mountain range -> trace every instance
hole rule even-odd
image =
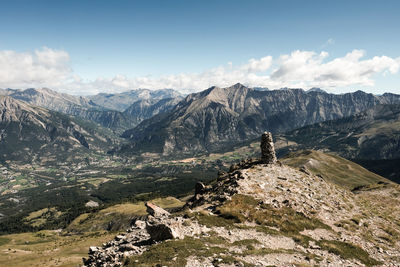
[[[105,107],[109,109],[120,111],[124,111],[130,107],[134,103],[141,100],[149,100],[147,101],[159,100],[169,98],[182,98],[182,96],[179,92],[172,89],[148,90],[150,89],[137,89],[120,93],[112,94],[100,93],[96,95],[87,96],[87,98],[91,100],[98,105]]]
[[[0,96],[0,161],[4,162],[8,161],[31,162],[36,160],[41,161],[67,161],[68,157],[71,160],[81,154],[96,151],[103,151],[107,149],[110,143],[115,143],[112,139],[112,134],[107,134],[106,129],[100,129],[96,125],[86,121],[79,121],[61,113],[48,110],[44,108],[30,105],[25,102],[17,100],[9,96]]]
[[[166,102],[166,107],[163,107],[163,102],[157,102],[165,98],[175,97],[179,100],[180,94],[170,89],[154,91],[143,89],[133,90],[125,93],[117,94],[100,94],[88,97],[78,96],[74,96],[57,92],[47,88],[30,88],[25,90],[7,89],[1,89],[0,94],[11,96],[16,99],[21,100],[33,105],[42,107],[91,121],[113,130],[118,133],[122,133],[123,131],[135,126],[144,119],[146,119],[155,114],[159,111],[168,110],[172,102]],[[146,101],[142,105],[146,110],[141,112],[140,105],[132,107],[129,106],[139,101]],[[119,108],[123,106],[129,109],[127,112],[122,112]],[[95,101],[101,104],[97,104],[93,101]]]
[[[390,94],[389,93],[379,96],[358,91],[341,95],[329,94],[318,90],[306,92],[300,89],[292,89],[268,91],[260,91],[248,88],[240,84],[225,88],[213,87],[199,93],[190,94],[168,112],[159,114],[144,121],[134,128],[124,132],[122,136],[129,140],[130,144],[120,147],[114,151],[127,153],[150,152],[156,152],[166,155],[177,154],[190,155],[217,151],[249,140],[258,136],[266,130],[276,133],[286,132],[306,125],[350,116],[380,104],[387,104],[400,103],[400,95]]]
[[[384,105],[378,105],[364,111],[351,116],[335,120],[326,121],[303,127],[281,135],[283,142],[287,142],[294,149],[316,149],[336,152],[342,156],[347,158],[370,159],[389,159],[400,158],[400,104],[386,104]]]

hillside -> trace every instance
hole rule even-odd
[[[300,127],[318,122],[346,117],[383,103],[395,103],[400,101],[400,95],[387,94],[377,96],[360,91],[341,95],[335,95],[322,92],[306,92],[300,89],[277,90],[271,91],[259,91],[248,88],[240,84],[225,88],[212,87],[202,92],[189,95],[175,106],[170,112],[158,115],[144,121],[135,128],[125,131],[123,136],[129,140],[131,144],[114,150],[118,152],[127,153],[151,152],[162,153],[166,155],[172,155],[178,153],[182,155],[193,155],[221,150],[225,147],[241,143],[256,137],[264,131],[268,130],[275,133],[288,131]]]
[[[89,257],[84,260],[86,266],[115,266],[120,263],[130,266],[261,266],[315,266],[372,266],[376,265],[395,266],[400,262],[399,246],[400,230],[399,186],[377,176],[373,178],[369,173],[358,166],[358,183],[369,185],[350,191],[347,184],[339,185],[343,177],[334,178],[331,174],[314,175],[303,168],[299,169],[288,166],[274,160],[273,149],[266,149],[261,159],[245,160],[238,164],[232,166],[229,172],[220,172],[218,179],[207,186],[201,183],[196,184],[195,194],[180,212],[170,213],[151,203],[146,203],[148,215],[144,220],[137,219],[131,228],[100,247],[89,247]],[[320,161],[328,165],[332,161],[331,157],[318,154]],[[344,159],[336,158],[338,167],[350,166]],[[329,170],[325,167],[318,169],[322,165],[316,165],[315,171]],[[362,176],[367,173],[369,177]]]
[[[280,145],[280,154],[293,150],[311,149],[325,151],[329,151],[360,163],[365,167],[386,177],[394,181],[400,181],[400,174],[397,163],[400,157],[400,105],[378,105],[360,113],[341,119],[323,122],[303,127],[278,136],[277,139]]]
[[[399,239],[398,202],[399,188],[382,177],[373,174],[359,166],[342,158],[314,151],[306,151],[292,154],[281,162],[292,164],[293,168],[278,162],[266,165],[255,159],[233,165],[230,172],[220,171],[218,179],[208,184],[199,183],[195,190],[195,197],[188,200],[184,209],[176,211],[184,202],[171,197],[154,199],[150,202],[171,211],[170,219],[146,215],[152,209],[146,209],[142,201],[128,201],[115,205],[105,205],[99,202],[100,207],[79,207],[84,212],[71,221],[62,231],[58,230],[6,235],[0,236],[0,249],[7,252],[0,255],[0,264],[10,260],[17,266],[46,266],[53,265],[70,266],[82,263],[81,257],[87,258],[87,247],[100,246],[97,253],[95,247],[90,248],[93,258],[107,251],[115,255],[126,255],[121,260],[132,266],[154,266],[158,264],[169,266],[184,266],[214,265],[223,266],[253,266],[266,265],[285,266],[289,264],[320,265],[334,264],[350,266],[371,265],[378,261],[397,265],[396,243]],[[33,210],[18,221],[26,225],[51,225],[52,220],[62,219],[69,210],[57,207],[58,196],[52,202],[54,206]],[[155,244],[141,242],[142,238],[151,238],[144,228],[145,224],[171,227],[178,238],[167,241],[159,241]],[[126,182],[133,177],[121,178],[126,184],[117,188],[115,183],[109,186],[115,191],[103,193],[110,199],[129,186]],[[159,186],[172,174],[161,174],[162,169],[152,170],[162,178],[155,184]],[[53,195],[66,194],[55,188],[47,187]],[[172,180],[165,186],[171,189],[177,182]],[[215,159],[223,159],[227,154],[211,156]],[[77,188],[89,187],[88,182],[80,184]],[[92,200],[96,188],[91,186]],[[151,182],[147,179],[142,179],[145,184]],[[242,148],[238,153],[246,153]],[[335,176],[334,167],[339,175]],[[131,196],[138,196],[134,191]],[[135,190],[142,186],[136,185]]]
[[[174,98],[154,99],[144,99],[136,101],[125,110],[123,112],[126,116],[132,118],[136,126],[137,125],[144,120],[148,119],[158,114],[166,113],[175,107],[182,99],[178,97]]]
[[[78,160],[78,156],[82,156],[90,151],[97,152],[105,152],[112,143],[115,143],[115,137],[105,129],[101,129],[97,126],[88,122],[82,122],[71,118],[65,115],[42,108],[33,106],[8,96],[0,96],[0,161],[39,162],[60,162]]]
[[[106,109],[94,103],[90,100],[81,96],[75,96],[59,93],[50,89],[44,88],[35,89],[34,88],[23,90],[19,90],[7,89],[4,93],[18,100],[21,100],[30,104],[77,117],[97,123],[104,127],[109,128],[117,132],[121,132],[136,125],[130,119],[120,112]]]
[[[369,159],[391,159],[400,157],[400,105],[379,105],[365,111],[349,117],[341,119],[323,122],[305,127],[287,133],[281,136],[288,141],[296,143],[296,149],[324,149],[337,152],[341,155],[348,158]]]
[[[390,181],[380,176],[371,172],[355,163],[338,156],[317,151],[300,151],[296,152],[293,152],[281,159],[281,162],[289,166],[296,168],[303,168],[306,172],[308,169],[310,173],[321,177],[330,182],[346,188],[350,190],[362,186],[366,186],[371,184],[386,183]]]
[[[88,99],[84,97],[80,96],[74,96],[57,92],[47,88],[30,88],[23,90],[15,90],[9,89],[7,95],[8,95],[16,99],[24,101],[33,105],[40,106],[48,109],[57,111],[69,114],[75,108],[81,107],[82,108],[100,108]]]

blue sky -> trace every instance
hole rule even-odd
[[[172,87],[188,92],[204,89],[210,85],[226,86],[230,83],[241,82],[250,86],[265,86],[270,88],[319,86],[331,92],[339,93],[361,89],[377,93],[388,91],[400,93],[399,52],[400,36],[400,1],[217,1],[160,1],[73,1],[22,1],[0,1],[0,87],[49,87],[66,92],[87,94],[102,91],[118,91],[143,87],[155,88]],[[339,72],[337,68],[347,68],[355,73]],[[303,70],[298,72],[300,64]],[[254,66],[248,67],[252,61]],[[286,73],[280,76],[276,73]]]

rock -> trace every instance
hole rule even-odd
[[[224,171],[220,171],[222,170],[218,171],[218,176],[217,180],[219,181],[226,180],[224,179],[228,178],[228,173]]]
[[[96,208],[94,207],[99,207],[99,203],[92,200],[88,201],[85,205],[85,207]]]
[[[144,221],[140,220],[136,220],[134,224],[135,227],[139,229],[145,229],[146,227],[146,223]]]
[[[160,241],[179,238],[180,239],[184,237],[184,236],[179,229],[182,227],[182,223],[180,221],[176,221],[172,220],[168,219],[170,220],[160,220],[162,221],[156,220],[148,221],[146,225],[146,229],[148,233],[153,241]]]
[[[172,229],[166,225],[164,224],[157,224],[155,225],[149,225],[147,226],[147,230],[150,235],[152,240],[157,241],[161,241],[170,239],[174,239],[174,235],[175,236]]]
[[[89,250],[89,254],[93,254],[98,251],[99,251],[98,247],[92,246],[90,246]]]
[[[115,238],[116,241],[124,240],[126,237],[122,235],[117,235]]]
[[[240,165],[235,163],[230,166],[230,170],[228,171],[232,172],[239,169],[240,167],[238,166]]]
[[[311,173],[306,166],[304,166],[304,165],[300,167],[299,170],[304,173],[308,175],[311,175]]]
[[[201,182],[197,182],[195,186],[195,195],[200,195],[204,193],[205,192],[206,186]]]
[[[277,162],[272,135],[270,132],[264,132],[261,137],[261,159],[262,163],[266,164],[275,163]]]
[[[146,211],[151,215],[157,218],[160,217],[167,217],[171,214],[170,213],[160,207],[157,206],[150,202],[146,202],[145,204],[146,208]]]
[[[124,244],[119,246],[119,250],[122,252],[131,251],[137,251],[140,249],[136,246],[131,244]]]

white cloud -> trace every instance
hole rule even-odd
[[[182,73],[155,77],[151,76],[135,77],[128,77],[120,74],[113,77],[100,77],[95,80],[87,80],[72,71],[69,64],[69,57],[68,52],[46,48],[31,52],[20,53],[13,51],[0,51],[0,88],[7,88],[47,87],[73,94],[94,94],[100,92],[115,92],[138,88],[158,89],[163,88],[173,88],[188,93],[203,90],[214,85],[225,87],[239,82],[249,86],[256,86],[272,88],[290,87],[301,88],[319,87],[328,89],[330,88],[358,86],[374,86],[377,75],[391,75],[399,72],[400,64],[400,58],[393,58],[385,56],[375,56],[368,59],[364,50],[353,50],[342,57],[330,58],[327,52],[302,51],[298,50],[277,57],[267,56],[257,59],[253,58],[242,64],[236,65],[229,62],[225,65],[216,67],[199,73]]]
[[[43,49],[32,52],[19,53],[11,50],[0,51],[0,87],[20,88],[29,87],[39,87],[43,86],[54,87],[60,87],[69,77],[72,71],[68,64],[69,56],[65,51],[55,50],[44,47]]]

